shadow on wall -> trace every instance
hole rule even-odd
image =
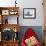
[[[21,26],[20,29],[19,33],[19,37],[20,43],[22,39],[25,32],[28,28],[31,28],[35,31],[40,42],[43,43],[43,33],[42,26]]]

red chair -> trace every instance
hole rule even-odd
[[[36,34],[32,29],[33,28],[31,28],[27,29],[27,31],[25,33],[23,38],[22,39],[21,46],[27,46],[25,42],[25,40],[33,36],[37,39],[37,35]],[[40,42],[37,40],[38,41],[36,45],[34,46],[41,46]]]

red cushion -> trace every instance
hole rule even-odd
[[[22,43],[21,41],[22,46],[26,46],[25,39],[29,39],[27,38],[34,36],[36,37],[37,36],[35,32],[34,32],[32,28],[28,28],[30,29],[27,29],[25,33],[23,38],[22,39]]]

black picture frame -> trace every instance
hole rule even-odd
[[[36,8],[23,8],[23,18],[26,19],[35,19],[36,17]]]

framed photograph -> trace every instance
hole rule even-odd
[[[3,16],[2,20],[2,24],[18,24],[19,23],[18,16]],[[0,23],[1,23],[1,22],[0,21]]]
[[[35,19],[36,17],[36,8],[24,8],[23,11],[23,18],[26,19]]]
[[[16,15],[18,12],[15,10],[10,10],[9,13],[11,15]]]
[[[2,15],[9,15],[9,10],[2,10]]]
[[[18,24],[19,23],[18,18],[17,16],[10,16],[8,19],[8,24]]]

